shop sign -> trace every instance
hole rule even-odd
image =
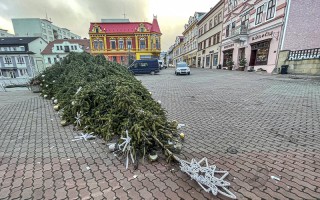
[[[271,36],[273,35],[273,31],[269,31],[271,32],[268,32],[258,35],[252,37],[252,41],[259,39],[260,39]]]
[[[224,49],[230,48],[234,46],[234,44],[232,44],[224,46]]]

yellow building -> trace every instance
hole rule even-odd
[[[127,64],[130,62],[129,59],[146,59],[159,58],[161,50],[161,33],[156,16],[154,16],[152,23],[144,22],[129,22],[129,20],[104,20],[101,22],[94,22],[90,23],[89,37],[90,37],[91,54],[97,55],[98,54],[104,54],[108,60],[116,62],[123,64]]]

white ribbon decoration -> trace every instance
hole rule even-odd
[[[130,144],[131,138],[128,134],[128,130],[126,130],[126,138],[122,137],[120,138],[123,140],[124,140],[120,145],[119,143],[119,147],[118,145],[120,152],[122,149],[123,154],[126,155],[126,169],[128,168],[129,160],[129,155],[130,155],[132,162],[133,163],[134,163],[134,159],[132,153],[132,148]],[[121,150],[122,146],[124,146],[123,149],[122,148]]]
[[[90,139],[94,139],[96,137],[92,135],[93,133],[92,131],[91,133],[87,133],[85,134],[81,133],[81,136],[77,136],[73,137],[76,138],[71,141],[74,141],[83,140],[84,139],[86,141]]]
[[[81,121],[80,117],[81,119],[81,115],[78,111],[77,113],[77,116],[75,117],[76,121],[75,120],[76,124],[77,127],[81,126]]]

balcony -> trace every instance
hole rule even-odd
[[[235,42],[237,42],[246,41],[248,38],[248,27],[244,25],[242,25],[237,28],[231,30],[231,32],[230,39]]]

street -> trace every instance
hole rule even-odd
[[[229,189],[240,199],[315,199],[319,197],[320,189],[320,81],[312,77],[305,78],[224,70],[191,69],[191,75],[176,76],[172,68],[162,70],[158,75],[136,75],[149,90],[156,101],[161,101],[161,105],[166,109],[170,120],[176,120],[186,126],[179,130],[185,134],[181,158],[185,160],[208,158],[208,163],[230,173],[226,179],[231,183]],[[178,165],[174,163],[166,163],[162,155],[158,162],[150,163],[146,161],[140,164],[138,170],[134,170],[132,165],[126,171],[124,159],[119,159],[107,150],[106,142],[101,139],[86,141],[72,141],[80,132],[74,131],[72,126],[61,127],[58,113],[54,111],[51,102],[27,91],[14,91],[0,92],[0,199],[65,199],[186,199],[228,199],[220,194],[216,197],[206,192],[186,174],[181,172]]]

